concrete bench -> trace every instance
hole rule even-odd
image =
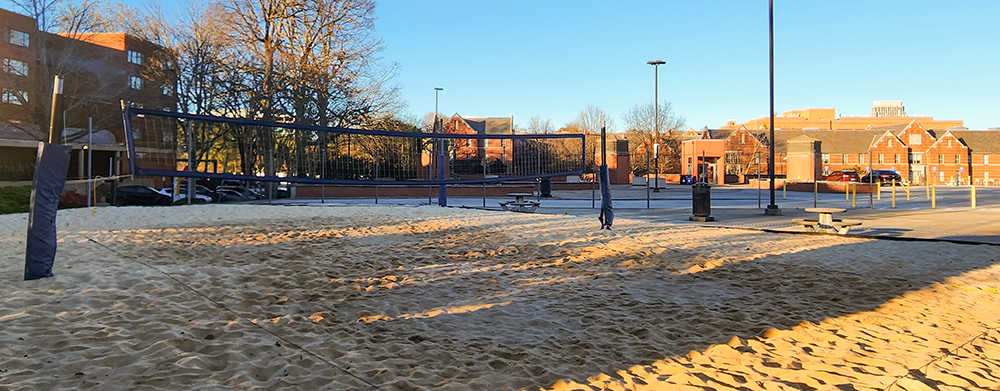
[[[851,227],[862,225],[862,220],[853,220],[833,219],[828,223],[822,223],[817,219],[793,219],[791,223],[803,226],[810,229],[815,232],[827,232],[840,234],[844,234],[848,233]]]
[[[498,203],[504,211],[522,212],[529,213],[533,213],[540,205],[540,203],[536,201],[519,202],[513,201],[508,201],[504,202],[502,201]]]

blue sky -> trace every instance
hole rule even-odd
[[[632,105],[652,102],[654,94],[654,68],[645,62],[661,58],[668,63],[659,67],[659,96],[694,128],[723,126],[729,118],[741,122],[768,114],[768,4],[766,0],[638,1],[588,1],[382,0],[378,2],[377,33],[384,39],[383,61],[399,63],[397,81],[410,114],[419,117],[434,110],[434,87],[441,87],[440,111],[449,115],[505,117],[512,115],[520,126],[533,116],[550,119],[557,128],[573,120],[586,105],[600,106],[621,125],[621,117]],[[856,0],[776,0],[775,8],[775,111],[809,108],[836,108],[839,115],[867,115],[873,100],[902,100],[908,114],[963,120],[970,129],[1000,128],[1000,32],[994,19],[1000,14],[1000,1]],[[163,2],[168,13],[175,2]],[[128,0],[140,6],[143,0]]]
[[[572,120],[586,105],[598,105],[618,121],[632,105],[651,102],[654,95],[654,69],[645,62],[661,58],[668,63],[659,67],[659,96],[694,128],[723,126],[729,118],[740,122],[768,114],[768,1],[432,1],[380,0],[377,27],[385,42],[384,60],[400,63],[398,79],[411,112],[421,115],[434,110],[434,87],[441,87],[440,112],[470,116],[512,116],[522,126],[531,115],[550,119],[557,128]],[[995,27],[995,16],[1000,14],[1000,1],[932,1],[778,0],[775,5],[775,107],[777,112],[806,108],[836,108],[839,115],[867,115],[873,100],[902,100],[909,114],[963,120],[970,129],[1000,128],[1000,66],[1000,30]]]

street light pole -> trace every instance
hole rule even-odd
[[[443,137],[439,141],[439,153],[438,158],[439,170],[439,179],[443,181],[445,178],[445,167],[444,144]],[[438,198],[439,206],[447,206],[446,185],[442,183],[439,186],[439,193]],[[435,100],[434,127],[436,131],[438,127],[438,98],[439,92],[443,90],[443,88],[435,87]],[[443,128],[438,132],[443,134]]]
[[[658,66],[666,63],[661,60],[653,60],[646,63],[654,66],[654,134],[653,138],[654,148],[654,160],[656,176],[654,179],[654,192],[659,192],[658,184],[659,180],[658,148],[660,135],[659,132],[658,109]]]
[[[773,54],[774,50],[773,39],[773,0],[769,0],[769,70],[770,110],[769,115],[770,119],[769,134],[769,156],[768,169],[769,181],[770,203],[765,210],[765,215],[780,216],[781,212],[775,202],[775,153],[774,118],[774,58]]]

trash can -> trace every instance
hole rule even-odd
[[[697,182],[692,187],[693,216],[688,220],[693,221],[714,221],[714,217],[711,216],[711,187],[708,183],[702,182]]]
[[[540,197],[552,197],[551,192],[551,178],[543,178],[540,183]]]

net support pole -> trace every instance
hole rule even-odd
[[[188,172],[189,171],[193,172],[197,170],[194,166],[194,153],[195,149],[194,145],[193,126],[193,121],[188,120],[186,125],[187,133]],[[195,181],[194,177],[188,177],[187,184],[187,193],[186,191],[187,204],[189,205],[193,204],[194,194],[196,194]]]
[[[94,191],[93,181],[89,181],[93,178],[92,171],[92,142],[93,130],[92,117],[88,117],[88,135],[87,158],[87,208],[92,206]]]

